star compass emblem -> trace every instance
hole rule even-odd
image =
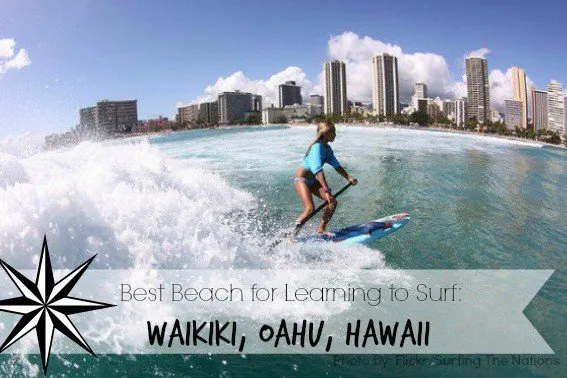
[[[81,335],[68,316],[74,314],[107,308],[115,305],[72,297],[69,294],[95,257],[95,255],[57,282],[54,279],[46,237],[44,236],[41,255],[35,283],[30,280],[0,259],[0,264],[23,296],[8,299],[0,300],[0,311],[23,315],[0,348],[1,353],[35,328],[45,375],[47,371],[54,331],[58,330],[92,355],[97,357]]]

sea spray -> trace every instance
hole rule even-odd
[[[112,268],[157,266],[180,268],[217,268],[232,267],[238,253],[260,253],[247,246],[246,235],[235,234],[226,220],[239,211],[243,212],[254,206],[253,196],[230,186],[218,175],[196,167],[189,167],[166,157],[155,147],[146,142],[134,144],[83,143],[70,149],[39,153],[29,157],[10,158],[9,166],[15,168],[0,171],[5,188],[1,188],[0,225],[3,232],[0,236],[0,251],[18,267],[33,267],[38,254],[37,246],[45,232],[50,240],[50,248],[60,252],[54,255],[54,266],[72,267],[95,253],[99,254],[95,265]]]

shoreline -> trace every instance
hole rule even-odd
[[[489,138],[501,139],[535,145],[542,147],[551,147],[566,150],[567,146],[560,144],[558,145],[538,140],[495,134],[483,133],[474,131],[451,129],[435,126],[421,126],[417,125],[413,126],[404,125],[384,124],[356,123],[337,123],[337,126],[350,127],[387,128],[398,129],[417,130],[435,132],[441,132],[473,136],[479,136]],[[289,127],[304,127],[315,126],[315,123],[300,122],[302,123],[272,124],[244,125],[216,126],[177,130],[170,129],[157,131],[145,132],[135,132],[127,134],[117,134],[104,140],[112,140],[134,138],[145,137],[149,138],[176,133],[204,130],[218,130],[242,128]],[[61,146],[55,149],[68,147],[70,146]]]
[[[419,130],[437,132],[442,132],[465,135],[480,136],[489,138],[506,139],[506,140],[522,142],[528,144],[534,144],[539,145],[542,147],[552,147],[566,150],[567,146],[560,144],[554,144],[538,140],[495,134],[484,133],[473,131],[461,130],[444,128],[436,126],[412,126],[388,124],[369,124],[359,123],[355,124],[347,123],[337,123],[337,126],[342,126],[346,127],[355,126],[377,128],[393,128],[398,129]],[[276,126],[302,127],[315,125],[312,123],[292,123],[290,124],[278,124],[254,125],[255,126],[267,126],[271,127]]]

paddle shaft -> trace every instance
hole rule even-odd
[[[309,215],[305,218],[298,224],[296,226],[294,230],[293,235],[295,237],[299,231],[309,220],[328,205],[327,201],[324,202],[324,203],[319,206]],[[336,198],[349,188],[352,184],[350,181],[349,183],[339,190],[334,196]]]

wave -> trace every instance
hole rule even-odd
[[[283,243],[269,252],[267,247],[275,234],[266,233],[265,209],[254,195],[230,185],[221,175],[186,161],[170,158],[145,139],[105,143],[84,142],[72,148],[38,153],[23,157],[4,154],[0,157],[0,255],[17,267],[36,268],[43,236],[47,235],[54,266],[58,268],[73,268],[94,254],[98,254],[93,266],[100,268],[215,268],[286,268],[312,266],[323,267],[352,267],[353,254],[358,255],[361,266],[383,266],[383,255],[363,246],[351,248],[339,254],[333,246],[315,249]]]

